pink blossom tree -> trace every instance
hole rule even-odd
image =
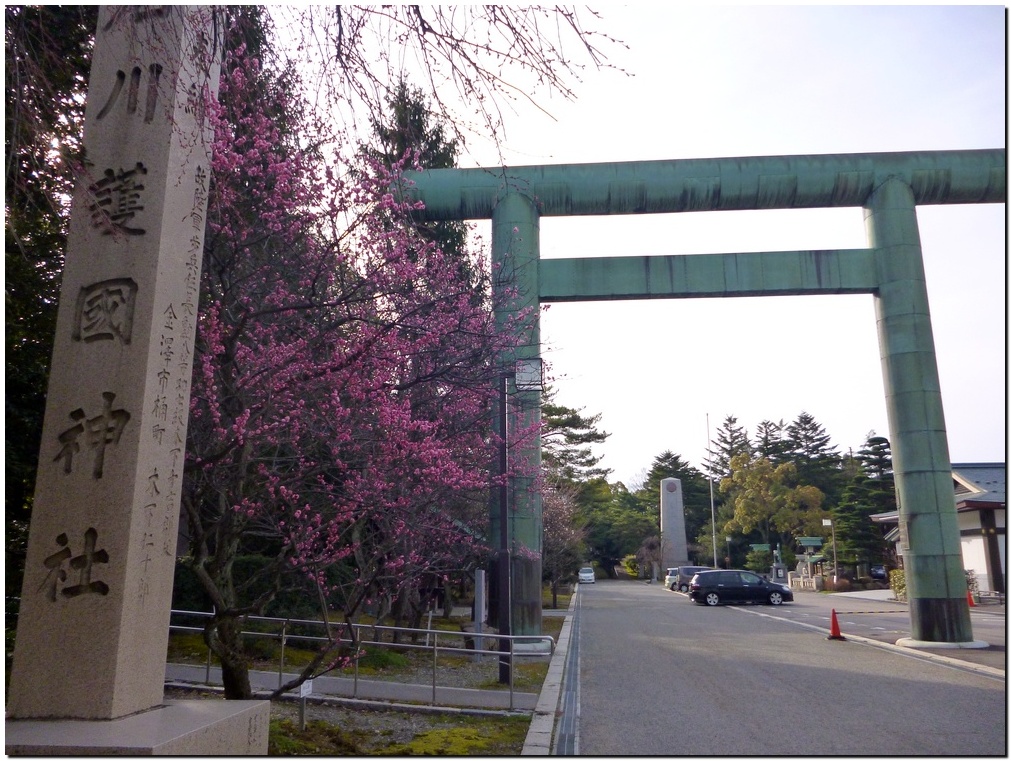
[[[284,587],[310,587],[324,617],[336,610],[347,624],[378,594],[394,595],[421,573],[441,575],[480,555],[486,512],[481,496],[488,484],[492,442],[488,422],[497,355],[510,348],[511,332],[496,334],[489,306],[476,299],[458,264],[411,227],[408,208],[390,192],[396,177],[377,164],[351,184],[323,166],[287,117],[304,113],[304,104],[288,100],[297,82],[290,71],[285,82],[264,75],[259,61],[241,44],[226,59],[216,122],[211,199],[196,353],[184,504],[191,549],[186,561],[215,608],[204,635],[221,662],[227,697],[249,698],[248,660],[239,633],[244,617],[262,611]],[[336,637],[301,674],[301,680],[345,662]],[[236,579],[233,563],[241,554],[257,554],[265,560],[255,575]],[[264,109],[266,89],[276,106]]]

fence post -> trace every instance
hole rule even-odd
[[[280,661],[279,666],[278,689],[280,689],[283,683],[283,676],[285,656],[286,636],[286,630],[288,622],[288,618],[282,623],[281,640]]]
[[[509,635],[508,641],[509,653],[509,693],[510,697],[509,708],[510,711],[514,710],[514,686],[515,662],[514,660],[513,635]]]
[[[356,645],[356,648],[354,656],[354,668],[353,691],[353,696],[351,697],[357,698],[358,674],[359,672],[358,665],[361,655],[361,649],[360,645]]]
[[[438,647],[438,631],[433,632],[433,651],[432,674],[432,704],[435,705],[436,701],[436,679],[437,669]],[[428,636],[426,633],[426,641]]]

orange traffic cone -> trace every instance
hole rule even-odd
[[[975,607],[976,605],[974,601],[973,596],[971,590],[967,590],[967,601],[969,607]]]
[[[831,622],[830,634],[826,639],[835,640],[845,640],[846,638],[841,635],[836,613],[836,609],[832,609]]]

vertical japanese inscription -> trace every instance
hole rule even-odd
[[[90,175],[74,193],[38,480],[8,703],[8,718],[114,719],[149,709],[161,701],[164,652],[186,427],[205,208],[192,206],[195,199],[206,206],[209,125],[193,123],[218,86],[215,8],[186,6],[102,7],[91,59],[84,139]]]

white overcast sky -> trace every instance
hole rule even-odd
[[[594,6],[605,16],[601,27],[628,44],[629,50],[612,50],[612,62],[634,74],[588,70],[574,103],[541,98],[553,119],[531,108],[507,118],[503,149],[506,163],[516,165],[745,156],[998,148],[1006,145],[1006,43],[1004,6],[702,6],[667,3]],[[713,438],[726,415],[735,415],[751,436],[762,419],[792,421],[805,410],[824,426],[840,452],[859,448],[870,431],[889,436],[872,300],[870,295],[554,304],[542,316],[542,341],[558,403],[603,415],[599,426],[612,435],[599,450],[614,479],[634,487],[657,455],[669,449],[700,468],[707,450],[707,424]],[[1006,206],[923,206],[918,211],[951,458],[955,462],[1006,460]],[[665,254],[858,247],[866,245],[860,209],[841,209],[557,219],[541,221],[541,257]],[[490,147],[473,140],[462,166],[497,164]]]

